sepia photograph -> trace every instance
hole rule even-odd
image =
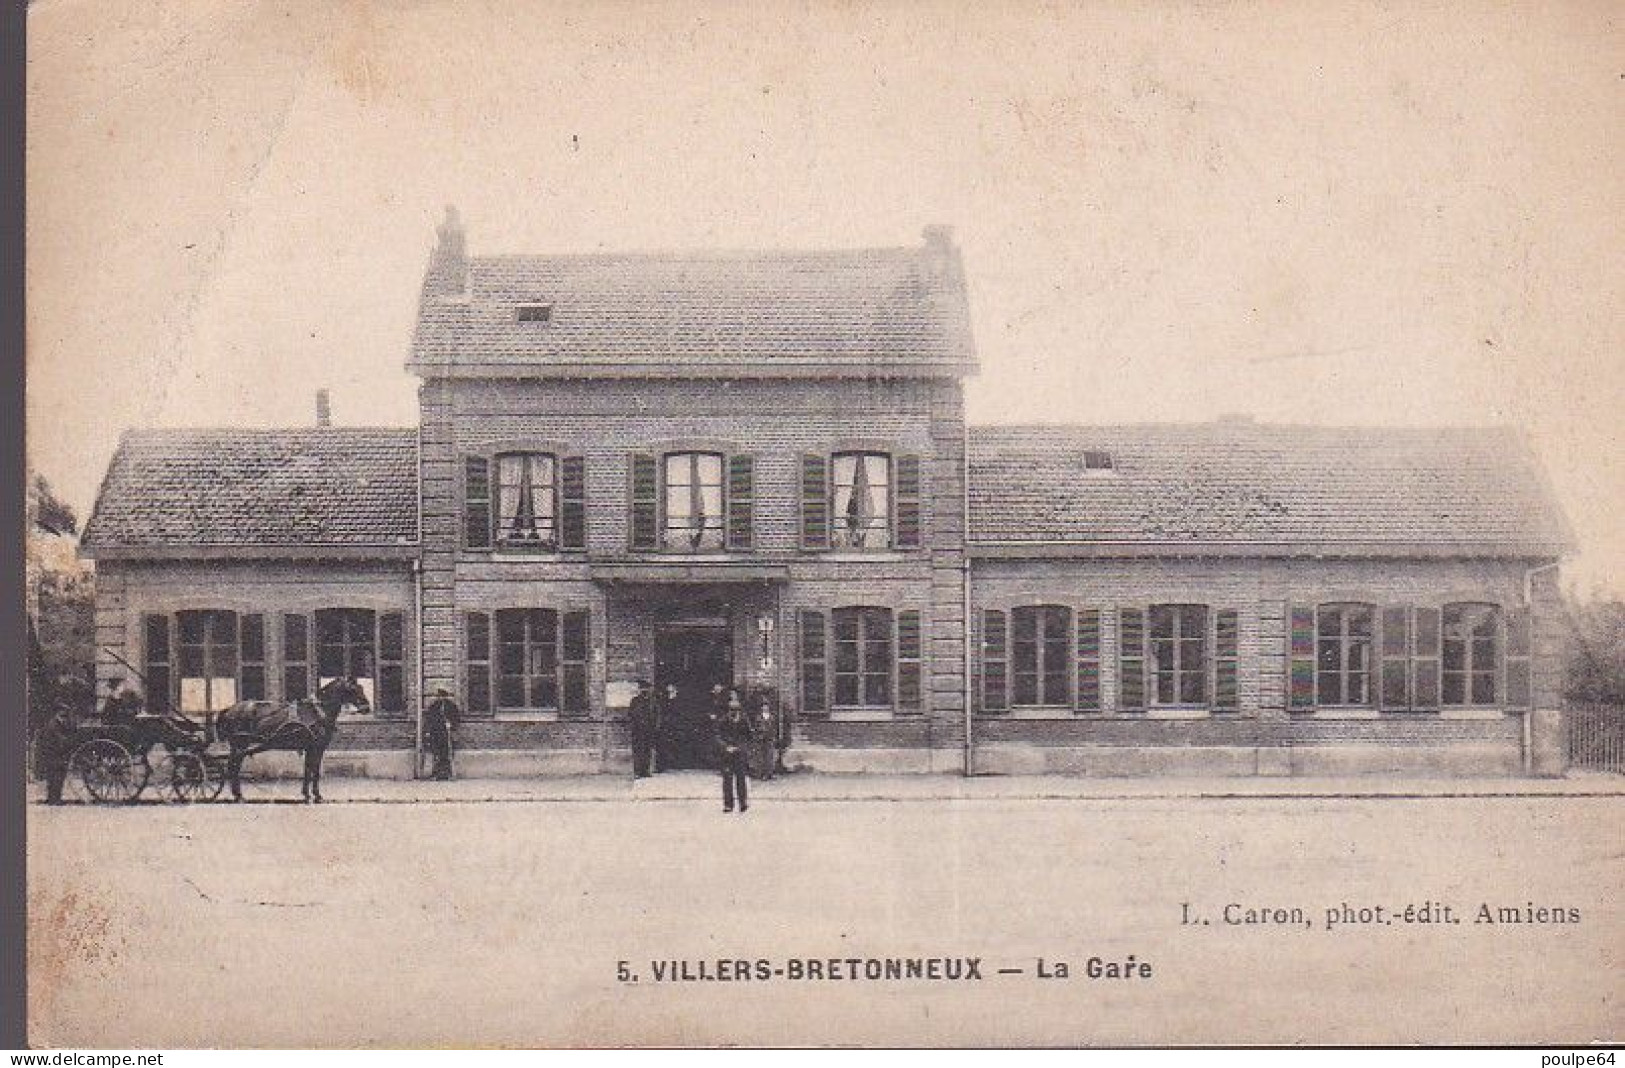
[[[1625,1041],[1625,447],[1625,26],[1613,3],[723,2],[419,0],[33,0],[27,11],[26,753],[27,1041],[33,1049],[1580,1047]]]

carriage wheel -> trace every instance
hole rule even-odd
[[[97,738],[86,742],[76,749],[70,759],[70,770],[82,783],[91,800],[100,803],[128,803],[136,798],[145,784],[148,770],[144,762],[140,762],[119,742],[106,738]]]
[[[182,802],[210,801],[217,797],[224,785],[220,770],[199,754],[181,751],[170,758],[169,788],[175,799]]]

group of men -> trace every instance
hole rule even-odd
[[[783,759],[790,735],[787,719],[775,712],[770,699],[762,697],[754,711],[747,708],[739,690],[716,685],[712,688],[707,718],[721,775],[724,811],[748,810],[749,753],[753,742],[767,742],[772,746],[772,762],[763,770],[767,778],[785,769]],[[656,697],[648,680],[637,680],[637,691],[629,704],[628,714],[634,778],[644,778],[657,771],[663,708],[670,709],[679,698],[675,687],[669,686],[663,700]]]

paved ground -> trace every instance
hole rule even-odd
[[[1507,1043],[1625,1037],[1619,980],[1625,944],[1620,796],[1378,797],[1043,796],[1042,781],[1013,780],[976,798],[876,802],[840,796],[833,779],[763,783],[747,816],[723,816],[704,776],[638,784],[579,781],[582,804],[492,803],[191,806],[30,808],[31,1008],[37,1043],[63,1045],[548,1044],[1044,1043],[1408,1041]],[[831,959],[926,957],[980,957],[981,980],[792,980],[798,961]],[[715,975],[717,958],[765,960],[767,980],[658,982],[655,962],[677,958]],[[333,781],[334,799],[402,800],[428,785]],[[1563,923],[1473,923],[1482,906],[1561,909]],[[1134,958],[1153,967],[1150,979],[1087,979],[1086,961]],[[1404,923],[1405,905],[1448,904],[1462,923]],[[1324,924],[1344,904],[1400,922]],[[1263,924],[1226,924],[1226,905],[1262,911]],[[469,797],[498,792],[491,784],[454,784],[443,792]],[[1068,978],[1037,979],[1038,958],[1068,967]],[[290,796],[289,784],[263,784],[259,796]],[[638,982],[617,981],[619,961]]]

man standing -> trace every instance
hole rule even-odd
[[[716,737],[722,780],[723,806],[725,812],[733,812],[736,796],[740,813],[748,811],[747,768],[747,748],[753,736],[752,723],[736,691],[730,691],[726,710],[716,724]]]
[[[659,732],[659,713],[653,695],[651,684],[646,679],[639,679],[636,684],[637,690],[628,707],[628,716],[635,778],[646,778],[651,774],[651,759]]]
[[[455,730],[460,720],[460,709],[449,692],[442,686],[433,691],[433,699],[424,712],[424,741],[434,759],[431,778],[444,781],[452,778],[452,754]]]

